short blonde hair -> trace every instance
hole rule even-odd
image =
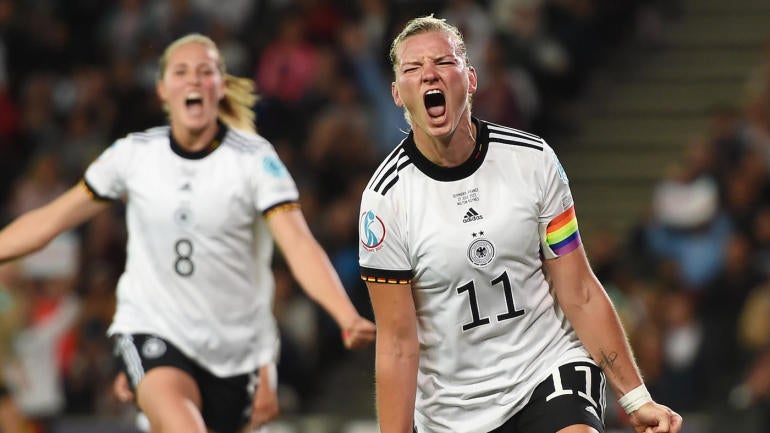
[[[467,49],[462,35],[458,28],[446,22],[446,20],[437,18],[430,14],[430,15],[414,18],[408,21],[400,33],[394,38],[389,52],[389,56],[395,76],[399,62],[397,53],[398,49],[403,42],[408,38],[415,35],[437,31],[447,33],[454,43],[455,53],[461,57],[466,67],[470,67],[470,61],[468,57]],[[404,118],[409,125],[413,126],[409,111],[404,106]],[[472,101],[470,94],[468,97],[469,108]]]
[[[392,42],[389,53],[389,57],[395,73],[399,61],[397,51],[401,44],[408,38],[415,35],[436,31],[448,33],[454,42],[455,46],[456,54],[459,54],[467,66],[470,66],[467,50],[463,37],[458,28],[446,22],[446,20],[437,18],[431,15],[414,18],[407,22],[402,31],[396,36]]]
[[[256,86],[253,80],[246,78],[236,77],[227,73],[224,60],[215,42],[210,38],[202,34],[192,33],[178,39],[167,46],[159,60],[159,68],[158,81],[162,80],[167,67],[168,60],[170,53],[178,47],[190,43],[198,43],[206,46],[216,52],[218,57],[217,65],[225,81],[225,95],[219,105],[219,119],[228,126],[256,133],[255,116],[252,108],[258,99],[255,92]]]

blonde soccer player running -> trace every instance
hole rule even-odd
[[[107,208],[114,201],[125,200],[128,235],[127,260],[117,288],[117,309],[108,333],[114,340],[125,372],[116,379],[116,392],[124,399],[134,398],[148,419],[152,433],[236,433],[244,427],[258,427],[277,416],[279,408],[275,392],[275,366],[279,341],[272,306],[274,284],[270,269],[274,241],[282,251],[295,277],[308,294],[329,312],[344,332],[346,348],[357,349],[374,341],[374,325],[360,316],[350,301],[326,255],[310,231],[300,209],[297,187],[270,143],[254,132],[252,105],[255,100],[252,81],[228,75],[220,52],[209,37],[193,33],[170,44],[161,57],[157,93],[168,113],[169,124],[120,138],[89,166],[81,182],[49,204],[21,216],[0,232],[0,261],[12,260],[41,248],[60,233],[81,224]]]

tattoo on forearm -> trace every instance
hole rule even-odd
[[[615,360],[616,362],[618,356],[617,352],[613,352],[607,353],[602,350],[601,353],[601,358],[599,364],[600,368],[605,369],[612,370],[614,366]]]

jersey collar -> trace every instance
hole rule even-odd
[[[209,145],[198,151],[189,151],[183,148],[176,142],[170,129],[169,130],[170,147],[174,153],[181,157],[188,159],[195,159],[193,160],[201,159],[207,156],[217,149],[221,145],[228,130],[228,127],[222,122],[219,120],[217,121],[218,131],[214,138],[209,144]]]
[[[489,141],[488,130],[485,123],[480,121],[473,116],[471,119],[477,127],[476,138],[476,145],[474,150],[468,159],[459,166],[451,167],[442,167],[432,162],[428,159],[418,150],[414,141],[414,134],[412,130],[404,141],[404,149],[407,154],[416,167],[426,175],[438,181],[453,181],[463,179],[474,173],[481,165],[487,153]]]

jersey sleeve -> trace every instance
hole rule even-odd
[[[128,163],[129,154],[131,149],[130,142],[130,138],[127,137],[116,141],[99,155],[87,168],[84,175],[84,181],[87,187],[97,198],[105,200],[116,200],[121,199],[126,190],[124,171]]]
[[[569,185],[568,178],[556,154],[551,147],[546,145],[543,152],[543,190],[542,205],[538,221],[542,255],[547,259],[555,258],[566,254],[578,248],[582,242],[579,234],[573,199]]]
[[[296,204],[299,199],[299,194],[295,183],[291,175],[286,167],[280,159],[272,146],[267,146],[257,154],[255,175],[252,184],[252,188],[255,194],[254,200],[257,210],[261,212],[265,215],[286,205]]]
[[[401,284],[410,284],[413,275],[406,245],[405,233],[398,213],[393,204],[382,195],[367,188],[363,193],[359,218],[359,261],[362,280],[370,282]]]

